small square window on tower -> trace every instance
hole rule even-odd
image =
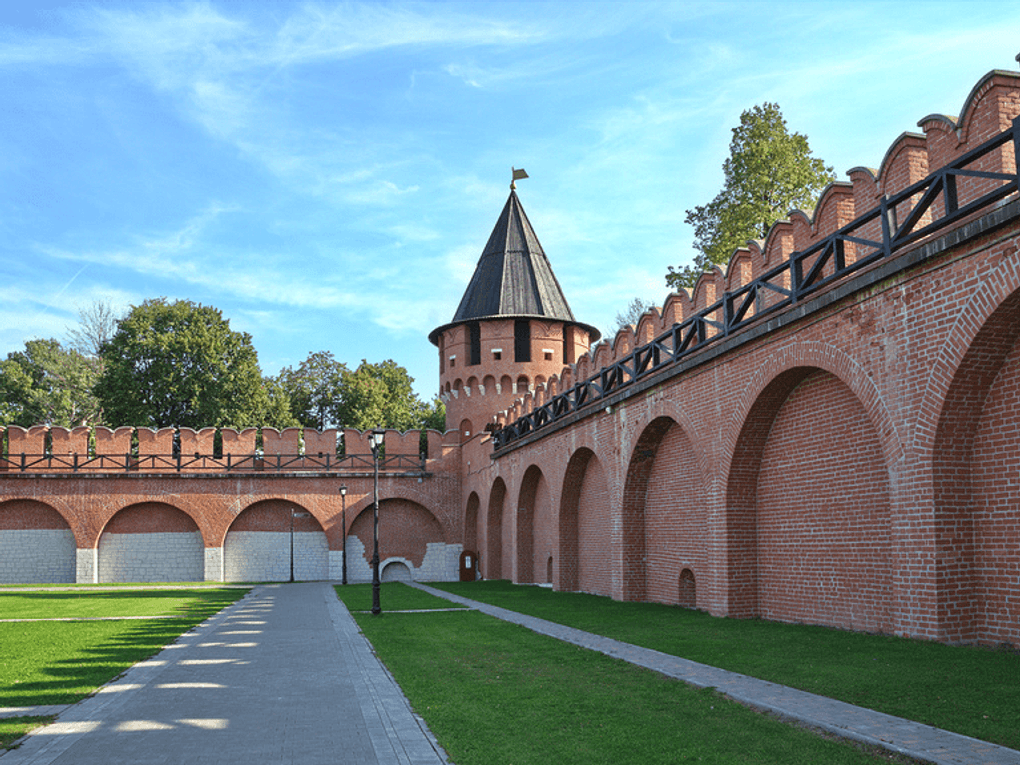
[[[500,361],[502,357],[502,349],[497,348],[492,350],[493,356],[493,360]]]
[[[543,356],[545,361],[553,361],[553,351],[549,349],[543,349]]]

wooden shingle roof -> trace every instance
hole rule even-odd
[[[560,320],[585,327],[596,341],[600,335],[598,330],[576,321],[539,241],[515,192],[511,192],[479,260],[474,273],[451,322],[431,332],[429,338],[435,344],[441,332],[449,326],[469,321],[504,318],[538,318]]]

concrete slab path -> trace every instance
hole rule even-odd
[[[786,717],[839,736],[877,746],[937,765],[1020,765],[1020,751],[1011,749],[817,695],[691,661],[468,599],[425,585],[415,584],[419,589],[506,621],[515,623],[537,632],[635,664],[700,687],[713,687],[736,701]]]
[[[0,755],[0,765],[138,765],[178,763],[228,765],[318,764],[383,765],[439,765],[448,759],[378,659],[328,582],[257,586],[242,599],[188,633],[149,661],[140,663],[92,697],[61,711],[55,723],[35,731],[17,748]]]

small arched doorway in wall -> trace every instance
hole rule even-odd
[[[76,579],[76,541],[67,521],[52,507],[36,500],[11,500],[0,504],[0,583],[73,583]]]
[[[272,499],[255,503],[240,513],[231,525],[224,544],[224,581],[290,581],[292,574],[295,581],[312,581],[329,579],[327,538],[317,519],[303,507],[289,500]]]
[[[380,575],[381,582],[409,582],[413,581],[411,570],[406,562],[398,560],[389,560],[382,569]]]
[[[183,511],[166,503],[151,502],[132,505],[117,512],[105,526],[98,542],[98,583],[130,582],[163,582],[204,581],[205,556],[202,536],[195,521]]]
[[[379,548],[380,574],[391,565],[391,561],[399,562],[407,569],[409,581],[436,581],[456,578],[458,560],[450,560],[442,528],[433,514],[421,504],[402,498],[380,499],[379,508]],[[371,564],[374,540],[374,518],[373,507],[370,503],[356,517],[348,534],[348,550],[352,552],[348,565],[349,581],[361,582],[372,581]],[[353,552],[358,547],[364,552],[359,556]],[[400,569],[394,569],[393,576],[397,575]],[[355,547],[350,546],[356,540]]]
[[[678,595],[677,602],[680,607],[693,609],[697,607],[696,582],[694,573],[688,568],[684,568],[680,573],[678,585]]]

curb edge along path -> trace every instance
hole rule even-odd
[[[337,663],[341,671],[348,674],[357,698],[356,704],[361,713],[359,721],[355,716],[345,722],[362,728],[379,765],[449,765],[447,756],[422,720],[415,714],[396,681],[377,657],[368,641],[360,632],[353,618],[332,589],[332,582],[297,585],[310,589],[309,596],[323,604],[338,647]],[[51,765],[92,732],[101,729],[105,723],[125,719],[139,693],[152,688],[184,660],[198,655],[203,647],[233,615],[259,603],[259,598],[294,585],[257,585],[244,597],[183,635],[156,655],[133,666],[90,697],[61,711],[55,722],[31,732],[21,740],[18,748],[0,752],[0,765]],[[224,765],[250,765],[250,759],[231,759],[226,751],[220,750],[216,760]],[[160,762],[173,762],[166,751],[154,753]],[[328,739],[323,738],[323,746],[328,746]]]
[[[1020,751],[803,691],[691,661],[486,604],[418,583],[411,585],[431,594],[473,608],[496,618],[518,624],[539,633],[649,669],[698,687],[712,687],[732,699],[749,706],[771,712],[829,732],[841,737],[880,747],[909,757],[942,765],[1020,765]]]

